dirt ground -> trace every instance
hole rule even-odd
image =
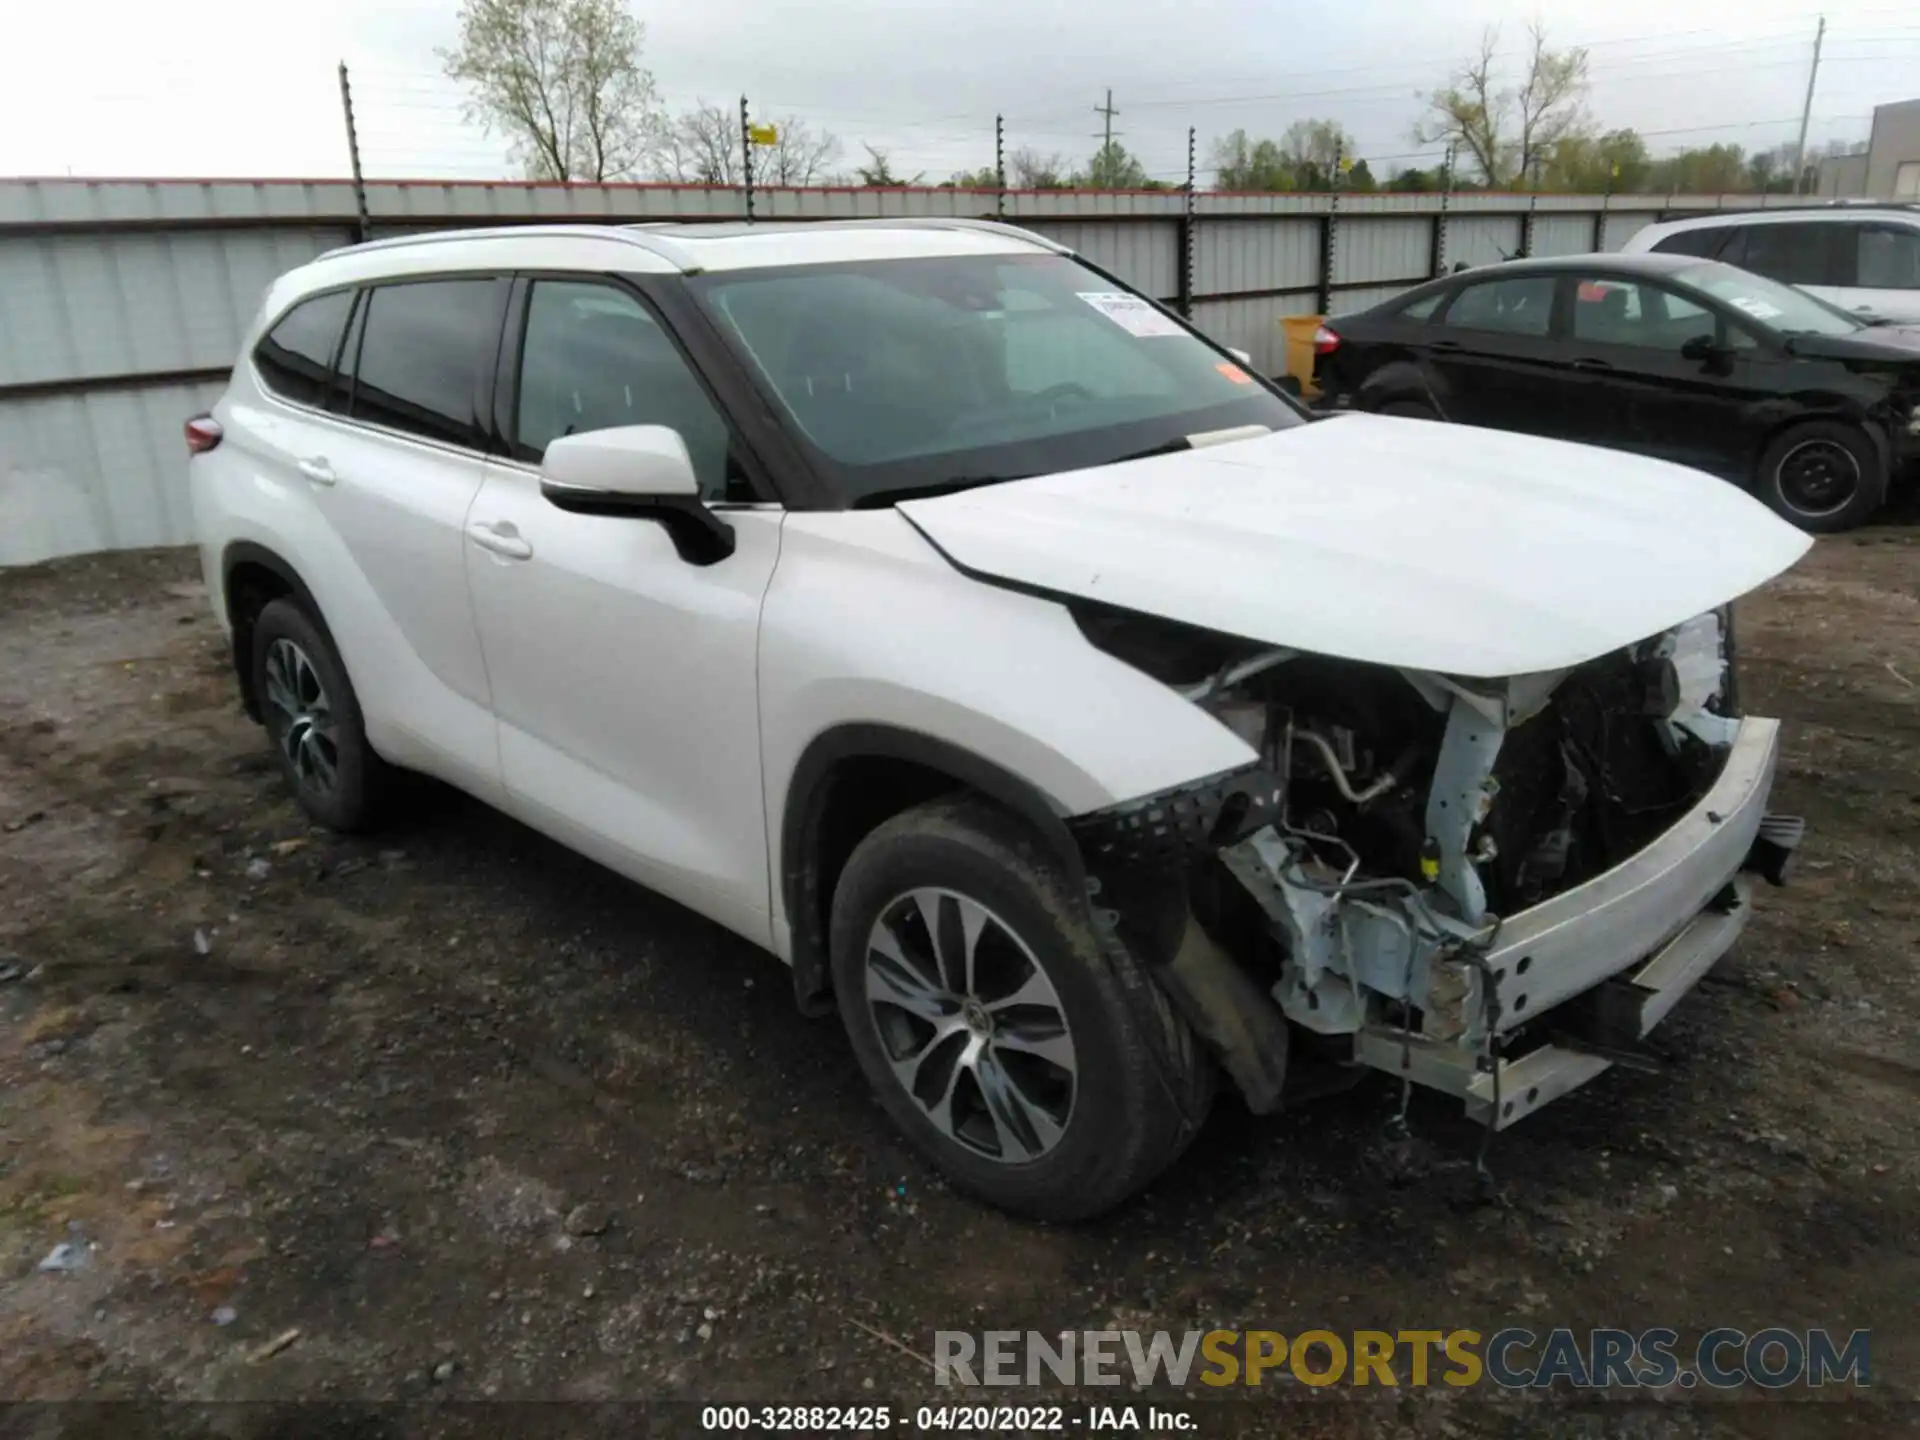
[[[375,1401],[348,1429],[385,1435],[454,1424],[499,1435],[507,1410],[462,1410],[458,1401],[951,1402],[908,1351],[929,1352],[934,1329],[1627,1327],[1871,1327],[1874,1408],[1827,1391],[1711,1400],[1681,1392],[1573,1409],[1569,1398],[1272,1386],[1255,1399],[1192,1398],[1202,1435],[1893,1434],[1916,1428],[1920,1383],[1920,529],[1892,525],[1831,541],[1741,609],[1747,708],[1787,718],[1790,741],[1774,804],[1811,822],[1794,885],[1769,893],[1748,937],[1655,1037],[1664,1073],[1615,1070],[1492,1144],[1493,1193],[1472,1183],[1477,1131],[1439,1097],[1415,1097],[1413,1146],[1389,1143],[1397,1092],[1384,1079],[1263,1121],[1225,1102],[1188,1158],[1142,1199],[1096,1225],[1054,1229],[1016,1222],[948,1193],[888,1129],[833,1023],[800,1021],[777,961],[475,803],[434,794],[389,835],[349,841],[312,830],[282,791],[259,731],[244,718],[189,552],[123,553],[0,574],[0,1400]],[[160,1430],[290,1434],[320,1412],[154,1411]],[[130,1433],[86,1410],[0,1408],[0,1431]],[[542,1410],[541,1427],[590,1416],[634,1434],[640,1411]],[[37,1268],[64,1241],[80,1269]]]

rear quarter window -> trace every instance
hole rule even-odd
[[[1677,231],[1658,240],[1651,248],[1655,252],[1711,258],[1717,256],[1732,227],[1712,226]]]
[[[320,406],[325,401],[340,340],[352,303],[352,291],[338,291],[303,301],[286,313],[257,345],[254,352],[254,364],[266,389],[279,397],[305,405]]]

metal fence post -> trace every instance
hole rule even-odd
[[[1178,307],[1183,317],[1190,320],[1192,316],[1196,221],[1196,129],[1190,126],[1188,135],[1187,166],[1183,214],[1180,227],[1180,265],[1178,279]]]
[[[1338,234],[1338,208],[1339,202],[1338,179],[1342,154],[1337,148],[1330,183],[1330,198],[1328,211],[1321,221],[1321,271],[1317,297],[1317,312],[1323,316],[1330,313],[1334,280],[1336,249]]]
[[[740,103],[742,157],[742,169],[744,192],[745,216],[747,223],[751,224],[755,220],[753,186],[752,140],[748,100],[743,94]]]
[[[1523,217],[1520,245],[1517,258],[1525,259],[1531,257],[1534,248],[1535,230],[1535,214],[1538,198],[1536,194],[1531,196],[1529,206]]]
[[[997,191],[996,210],[998,217],[1004,220],[1006,211],[1006,177],[1004,151],[1004,116],[996,113],[995,122],[995,171]]]
[[[349,148],[352,180],[355,196],[358,221],[356,235],[356,243],[365,243],[370,237],[370,217],[363,175],[347,65],[343,60],[338,65],[338,79]]]
[[[1433,219],[1430,249],[1430,275],[1436,278],[1444,273],[1446,261],[1447,222],[1453,176],[1455,149],[1449,144],[1443,166],[1439,207]]]

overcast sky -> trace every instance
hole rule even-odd
[[[1111,86],[1120,135],[1158,179],[1183,178],[1187,126],[1198,127],[1203,162],[1210,139],[1238,127],[1269,135],[1306,116],[1340,120],[1378,172],[1429,161],[1409,138],[1418,99],[1476,46],[1483,24],[1502,25],[1502,49],[1518,50],[1528,18],[1542,15],[1555,42],[1590,46],[1590,111],[1603,127],[1634,125],[1657,151],[1724,139],[1756,150],[1794,138],[1808,72],[1816,11],[1784,0],[1619,0],[1575,6],[1512,0],[1363,0],[1307,6],[1260,0],[1109,0],[1099,5],[1048,0],[844,0],[801,8],[732,0],[637,5],[647,28],[646,59],[670,108],[749,95],[758,116],[796,115],[841,137],[851,160],[864,140],[889,150],[896,170],[938,181],[960,167],[991,164],[994,113],[1007,115],[1008,144],[1085,157],[1101,121],[1093,110]],[[454,39],[456,0],[175,0],[160,7],[102,0],[22,0],[6,23],[11,72],[0,92],[0,175],[329,177],[347,172],[335,63],[351,65],[367,170],[372,176],[504,177],[504,144],[463,121],[460,92],[440,77],[434,49]],[[1864,138],[1873,104],[1920,96],[1920,6],[1826,0],[1828,26],[1811,139]]]

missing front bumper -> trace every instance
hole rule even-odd
[[[1493,1044],[1470,1030],[1443,1040],[1381,1024],[1366,1025],[1355,1035],[1354,1061],[1461,1098],[1471,1116],[1502,1129],[1594,1078],[1622,1059],[1622,1049],[1649,1034],[1733,944],[1752,913],[1750,870],[1778,883],[1804,828],[1797,821],[1764,812],[1780,745],[1778,721],[1742,720],[1721,775],[1699,804],[1651,845],[1618,867],[1506,921],[1472,985],[1493,981]],[[1516,1058],[1497,1058],[1500,1044],[1523,1028],[1554,1037]]]

